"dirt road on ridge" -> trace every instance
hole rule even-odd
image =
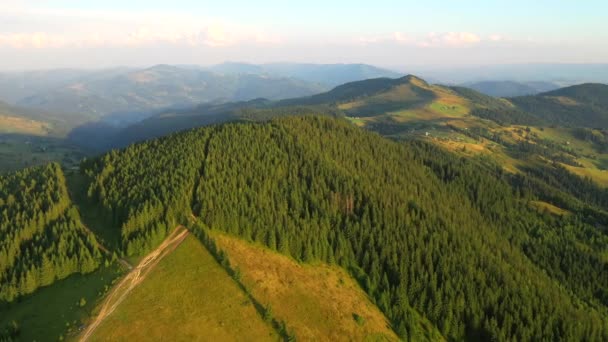
[[[183,226],[179,226],[153,251],[143,258],[140,263],[125,276],[111,291],[106,298],[97,316],[88,326],[80,338],[81,342],[86,341],[105,318],[109,316],[137,285],[143,281],[148,274],[162,258],[173,251],[190,233]]]

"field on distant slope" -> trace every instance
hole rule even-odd
[[[54,161],[61,163],[64,167],[71,168],[76,167],[80,161],[87,153],[81,149],[71,144],[56,138],[34,136],[16,135],[0,135],[0,173],[7,171],[14,171],[33,166],[42,165]]]
[[[338,104],[338,108],[355,120],[359,120],[370,123],[387,120],[404,123],[416,120],[430,121],[439,119],[462,118],[470,112],[469,102],[449,89],[444,87],[431,85],[415,77],[410,77],[406,82],[381,93],[347,102]]]
[[[51,125],[47,123],[19,117],[3,115],[0,112],[0,133],[18,133],[38,135],[47,135],[51,129]]]
[[[388,321],[352,278],[341,268],[320,263],[310,264],[300,264],[291,259],[270,250],[218,232],[212,232],[218,247],[226,253],[233,268],[238,269],[242,276],[242,282],[255,298],[263,305],[271,308],[272,314],[277,320],[286,322],[288,330],[294,334],[298,340],[311,341],[397,341],[397,337],[391,329]]]
[[[250,341],[275,340],[280,339],[270,325],[265,323],[245,294],[200,242],[190,235],[181,245],[159,262],[146,278],[118,307],[98,328],[91,337],[89,341],[189,341],[196,340],[221,341],[234,341],[246,339]]]

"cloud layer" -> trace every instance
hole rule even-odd
[[[395,32],[391,34],[378,36],[370,36],[360,37],[357,42],[364,45],[368,44],[391,43],[418,47],[423,48],[453,48],[472,47],[481,44],[491,42],[507,42],[508,40],[504,36],[497,34],[492,34],[487,36],[483,36],[475,33],[467,32],[432,32],[425,34],[418,34],[399,32]]]
[[[433,32],[397,24],[384,29],[373,27],[374,31],[355,28],[344,28],[339,25],[324,27],[310,23],[292,26],[284,21],[238,21],[215,17],[206,17],[202,14],[161,12],[157,11],[106,11],[30,8],[21,6],[23,0],[0,0],[0,54],[3,58],[0,69],[19,69],[69,67],[104,67],[120,65],[140,66],[160,63],[177,64],[211,64],[231,60],[245,61],[258,63],[284,61],[322,63],[351,63],[360,62],[384,65],[425,64],[490,64],[564,62],[605,62],[608,58],[608,49],[597,49],[597,44],[569,44],[558,38],[553,42],[531,39],[513,38],[502,32],[472,32],[458,29]],[[5,6],[5,1],[12,1],[13,6]]]
[[[43,48],[119,46],[137,46],[159,44],[176,44],[194,46],[222,47],[240,44],[273,44],[280,41],[280,37],[268,33],[256,28],[236,25],[228,22],[207,18],[200,18],[184,14],[158,13],[142,13],[59,10],[0,10],[0,47],[45,49]],[[19,21],[24,28],[19,30],[9,27],[9,23]]]

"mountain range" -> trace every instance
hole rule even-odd
[[[156,111],[172,108],[187,107],[202,103],[217,103],[265,98],[275,100],[309,95],[327,90],[332,86],[349,81],[386,76],[397,76],[394,72],[366,65],[336,65],[282,64],[256,65],[227,63],[210,67],[198,67],[159,65],[143,69],[122,68],[94,71],[70,70],[59,70],[0,74],[0,98],[16,106],[61,113],[79,114],[96,118],[116,126],[120,126],[138,121]]]

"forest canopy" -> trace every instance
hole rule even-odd
[[[581,210],[573,215],[559,217],[539,210],[532,203],[551,200],[543,190],[556,188],[550,181],[530,172],[515,177],[485,159],[465,159],[420,142],[396,142],[357,128],[342,119],[309,116],[276,119],[266,123],[230,124],[202,128],[135,145],[83,163],[82,170],[90,178],[89,197],[101,206],[119,230],[123,240],[123,253],[139,256],[159,242],[173,226],[192,213],[206,225],[260,243],[303,262],[318,260],[336,263],[349,270],[385,314],[402,337],[416,340],[421,333],[413,323],[417,314],[427,317],[447,339],[547,340],[608,340],[608,266],[605,258],[608,242],[605,229],[601,228],[605,215],[604,201],[579,198],[576,192],[553,191],[564,205],[578,206]],[[590,185],[589,191],[604,197],[602,190]]]

